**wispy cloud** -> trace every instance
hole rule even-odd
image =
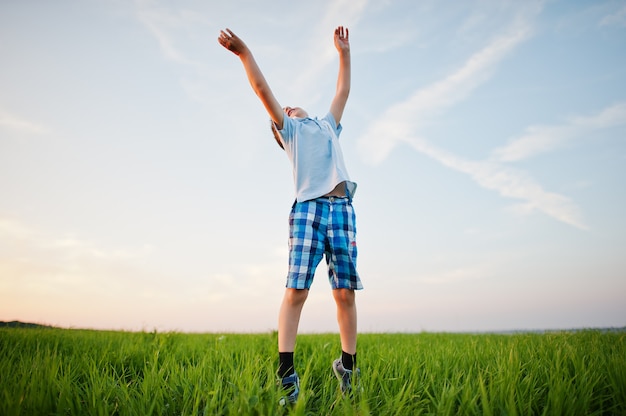
[[[6,242],[8,247],[12,247],[15,253],[28,258],[30,253],[47,253],[52,264],[61,264],[69,270],[75,270],[78,263],[84,264],[95,261],[125,262],[143,258],[152,252],[153,246],[147,245],[142,247],[107,249],[99,246],[93,242],[68,234],[61,236],[50,236],[13,218],[0,217],[0,242]]]
[[[528,127],[525,134],[512,140],[508,145],[494,150],[492,154],[493,159],[505,162],[517,161],[552,150],[571,140],[588,135],[594,131],[618,125],[626,124],[626,103],[622,102],[608,107],[593,115],[574,117],[564,124],[556,125],[541,125]]]
[[[139,20],[149,31],[154,36],[158,43],[161,51],[166,59],[175,62],[186,65],[195,66],[201,66],[200,62],[194,60],[188,57],[177,44],[176,39],[179,31],[186,30],[197,25],[208,24],[208,20],[203,14],[187,9],[182,9],[171,10],[147,0],[141,0],[136,2],[137,8],[137,16]]]
[[[356,26],[367,6],[369,0],[334,0],[327,3],[327,11],[319,26],[318,31],[326,33],[325,28],[333,28],[339,25],[352,26]]]
[[[407,140],[416,150],[434,159],[449,168],[467,174],[481,187],[497,192],[504,197],[524,201],[519,205],[515,207],[515,211],[521,214],[529,214],[535,211],[539,211],[562,222],[583,230],[588,228],[578,207],[568,198],[562,195],[544,190],[541,185],[535,182],[528,174],[523,171],[509,167],[493,161],[472,161],[451,154],[430,144],[424,140],[412,138]]]
[[[13,219],[5,218],[0,217],[0,237],[4,236],[8,236],[14,239],[20,240],[30,238],[33,233],[30,229],[19,222]]]
[[[481,187],[494,191],[504,197],[523,201],[514,208],[516,212],[526,214],[536,211],[542,212],[560,221],[581,229],[587,228],[579,209],[570,199],[562,195],[547,191],[525,172],[504,165],[497,160],[476,161],[463,158],[436,147],[420,135],[420,127],[428,123],[453,105],[465,99],[478,87],[489,79],[500,61],[531,35],[532,29],[529,18],[531,13],[525,8],[514,18],[512,23],[505,32],[495,37],[481,50],[473,54],[459,69],[443,79],[413,93],[407,100],[393,105],[387,109],[379,120],[373,123],[359,141],[360,148],[363,157],[368,163],[376,164],[382,162],[399,143],[406,143],[412,146],[415,150],[432,158],[448,168],[467,174]],[[589,127],[621,122],[623,109],[620,105],[606,110],[597,116],[572,120],[574,125],[579,129],[581,125]],[[571,134],[568,128],[561,132],[561,137]],[[532,8],[533,12],[537,12],[539,8]]]
[[[309,94],[314,90],[309,86],[314,85],[319,85],[317,81],[322,73],[333,62],[337,59],[337,53],[333,43],[333,29],[339,25],[344,25],[350,29],[354,29],[360,20],[368,2],[367,0],[339,0],[328,2],[326,13],[313,32],[312,38],[307,43],[311,46],[306,50],[308,62],[304,70],[293,84],[305,93]]]
[[[612,26],[610,25],[626,26],[626,4],[618,10],[603,17],[600,22],[600,26]]]
[[[244,263],[215,270],[206,275],[186,275],[178,269],[174,272],[165,270],[155,265],[159,260],[158,247],[147,245],[131,247],[110,247],[73,235],[54,235],[25,224],[17,219],[0,216],[0,246],[4,251],[0,258],[0,314],[9,311],[21,320],[41,314],[53,322],[64,320],[75,325],[85,325],[83,312],[88,305],[92,314],[91,325],[98,321],[107,328],[121,327],[136,330],[141,328],[141,322],[134,317],[114,316],[104,313],[111,304],[149,312],[155,325],[166,325],[172,318],[167,311],[184,314],[195,308],[202,311],[203,317],[226,312],[229,317],[219,329],[239,328],[242,322],[251,323],[243,317],[252,313],[262,322],[269,316],[259,312],[258,300],[277,297],[271,305],[277,304],[281,292],[267,283],[267,276],[275,275],[283,269],[285,253],[272,250],[268,260],[256,264]],[[243,299],[244,308],[231,302],[233,298]],[[187,285],[180,286],[179,281],[184,274]],[[196,324],[206,330],[207,321]],[[275,316],[272,309],[268,315]]]
[[[12,218],[0,218],[0,245],[5,251],[0,258],[0,292],[3,298],[0,313],[11,313],[14,318],[39,320],[44,319],[48,322],[64,321],[73,325],[85,325],[84,320],[91,314],[91,326],[97,321],[114,320],[118,322],[107,326],[126,326],[123,316],[115,319],[105,311],[114,303],[117,308],[126,306],[145,310],[152,306],[145,299],[145,294],[170,291],[174,280],[149,266],[153,248],[147,245],[142,247],[105,247],[96,242],[70,235],[53,235]]]
[[[531,27],[526,21],[518,19],[511,26],[507,32],[494,38],[486,47],[474,54],[457,70],[442,80],[415,92],[407,100],[393,105],[385,111],[378,121],[372,124],[363,136],[359,140],[361,154],[366,161],[375,164],[382,162],[396,145],[413,136],[427,120],[438,115],[448,108],[467,97],[473,90],[488,80],[495,69],[496,64],[502,60],[516,46],[528,38],[531,33]]]
[[[41,125],[25,119],[3,111],[0,111],[0,128],[8,129],[17,132],[32,134],[43,134],[48,133],[49,129]]]

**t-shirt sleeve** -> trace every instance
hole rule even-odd
[[[283,129],[279,130],[278,131],[282,137],[283,141],[283,142],[287,143],[291,141],[294,135],[295,127],[295,122],[294,120],[290,118],[285,114],[283,118]]]
[[[326,121],[331,127],[338,139],[342,130],[342,126],[340,122],[338,126],[336,123],[334,116],[329,112],[322,120]]]

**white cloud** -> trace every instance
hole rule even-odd
[[[435,147],[419,136],[419,128],[453,105],[469,96],[473,90],[488,80],[499,62],[517,46],[529,37],[532,31],[528,19],[528,10],[523,10],[516,17],[506,33],[496,36],[486,47],[474,54],[455,72],[443,79],[417,91],[406,100],[389,107],[380,119],[372,124],[359,141],[360,149],[365,160],[374,164],[382,162],[398,144],[404,142],[409,144],[416,150],[436,160],[445,166],[468,175],[481,187],[498,192],[501,196],[525,201],[517,206],[516,212],[526,214],[536,211],[542,212],[560,221],[582,229],[587,228],[576,205],[565,196],[546,191],[525,172],[508,167],[494,161],[473,161],[462,158]],[[575,119],[574,124],[588,126],[604,125],[621,119],[621,107],[607,109],[596,117]],[[559,137],[568,135],[569,131],[558,131]]]
[[[490,78],[495,66],[499,62],[516,46],[529,37],[531,32],[530,27],[525,21],[516,20],[507,33],[496,37],[484,48],[471,56],[459,69],[444,79],[417,91],[405,101],[396,104],[387,109],[379,120],[373,123],[359,140],[359,144],[362,156],[366,161],[375,164],[382,162],[396,145],[414,135],[421,125],[425,124],[428,120],[465,98],[476,88]]]
[[[0,218],[0,236],[8,236],[13,239],[22,240],[31,237],[33,233],[30,229],[19,222],[15,220],[4,218]]]
[[[517,206],[516,212],[525,214],[529,214],[537,210],[557,220],[581,229],[588,229],[578,208],[570,199],[562,195],[546,191],[527,174],[520,170],[505,166],[493,161],[470,161],[448,153],[431,145],[423,140],[412,138],[407,141],[418,151],[431,157],[447,167],[467,174],[480,186],[497,192],[504,197],[523,200],[523,204]]]
[[[313,32],[312,38],[307,42],[310,46],[306,50],[308,64],[301,66],[305,69],[293,84],[296,88],[300,89],[300,93],[309,95],[314,89],[309,86],[320,85],[317,81],[328,65],[329,65],[337,59],[337,53],[333,41],[333,31],[337,26],[342,25],[346,27],[350,30],[355,28],[367,6],[367,0],[338,0],[330,2],[327,6],[327,11]]]
[[[518,161],[556,148],[571,140],[587,135],[593,131],[618,125],[626,124],[626,103],[622,102],[606,108],[594,115],[574,117],[564,124],[549,126],[532,126],[528,127],[525,134],[513,140],[507,146],[493,150],[492,159],[507,162]]]
[[[192,310],[202,310],[205,318],[196,314],[191,318],[199,328],[207,328],[207,317],[223,315],[228,318],[213,323],[211,328],[225,330],[239,328],[249,330],[254,326],[247,317],[253,312],[257,321],[274,323],[275,310],[279,304],[286,260],[286,251],[269,250],[274,254],[266,261],[255,264],[245,263],[228,266],[225,271],[217,270],[205,275],[160,269],[158,265],[159,249],[148,245],[133,247],[110,247],[72,235],[57,236],[32,227],[12,218],[0,217],[0,298],[0,313],[7,319],[27,319],[42,320],[36,313],[43,313],[51,322],[64,321],[81,326],[119,327],[136,330],[141,329],[141,321],[132,322],[148,310],[153,317],[150,324],[173,329],[181,323],[169,324],[168,311],[185,314]],[[126,319],[92,311],[104,311],[111,306],[132,308],[134,312]],[[82,311],[88,306],[93,314],[90,324]],[[259,313],[259,304],[267,310]],[[7,310],[16,315],[6,317]],[[53,311],[49,309],[51,304],[56,305]]]
[[[154,4],[148,1],[137,1],[137,15],[139,20],[149,31],[156,39],[163,54],[166,59],[178,63],[191,66],[201,66],[200,62],[195,61],[187,56],[176,43],[176,39],[178,32],[185,30],[189,31],[191,27],[204,24],[208,24],[208,20],[201,14],[194,11],[184,9],[174,12]]]
[[[626,4],[622,8],[614,12],[603,17],[600,22],[600,26],[609,26],[611,25],[626,26]]]
[[[0,247],[4,247],[6,255],[4,259],[0,259],[0,267],[9,267],[21,270],[20,275],[0,276],[18,281],[25,280],[47,282],[52,275],[55,279],[62,279],[66,277],[73,282],[80,281],[87,286],[93,277],[100,276],[106,276],[108,281],[119,279],[122,283],[127,276],[107,276],[111,272],[124,270],[129,273],[134,273],[135,264],[143,262],[153,251],[153,247],[149,245],[138,247],[131,247],[111,249],[72,235],[56,236],[49,235],[13,219],[0,218]]]
[[[328,2],[326,15],[324,17],[320,25],[320,29],[323,30],[329,27],[333,28],[339,25],[343,25],[348,27],[355,26],[360,19],[362,14],[366,8],[368,1],[366,0],[332,0],[334,1]]]
[[[48,129],[38,124],[31,121],[27,120],[6,112],[0,111],[0,128],[5,128],[17,132],[32,134],[43,134],[48,133]]]

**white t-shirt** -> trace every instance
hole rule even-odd
[[[356,183],[350,181],[345,165],[341,148],[338,139],[342,129],[341,123],[337,126],[333,115],[329,112],[324,118],[290,118],[284,114],[283,129],[279,131],[285,151],[292,164],[296,197],[297,202],[301,202],[317,198],[326,194],[333,190],[337,184],[346,181],[346,191],[348,196],[352,198],[356,189]]]

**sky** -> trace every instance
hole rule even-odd
[[[358,267],[365,289],[357,293],[360,332],[458,332],[623,327],[626,321],[626,0],[469,1],[399,0],[244,1],[4,0],[0,4],[0,320],[42,323],[61,327],[143,331],[219,332],[263,332],[275,330],[287,272],[287,219],[294,197],[291,166],[270,132],[268,115],[250,87],[239,59],[216,42],[221,29],[230,28],[248,44],[281,106],[302,106],[312,115],[325,116],[335,91],[338,63],[332,32],[339,25],[349,27],[352,63],[351,93],[342,120],[341,144],[351,179],[359,185],[353,202],[357,215]],[[299,325],[302,333],[337,332],[335,308],[324,262],[320,264]]]

